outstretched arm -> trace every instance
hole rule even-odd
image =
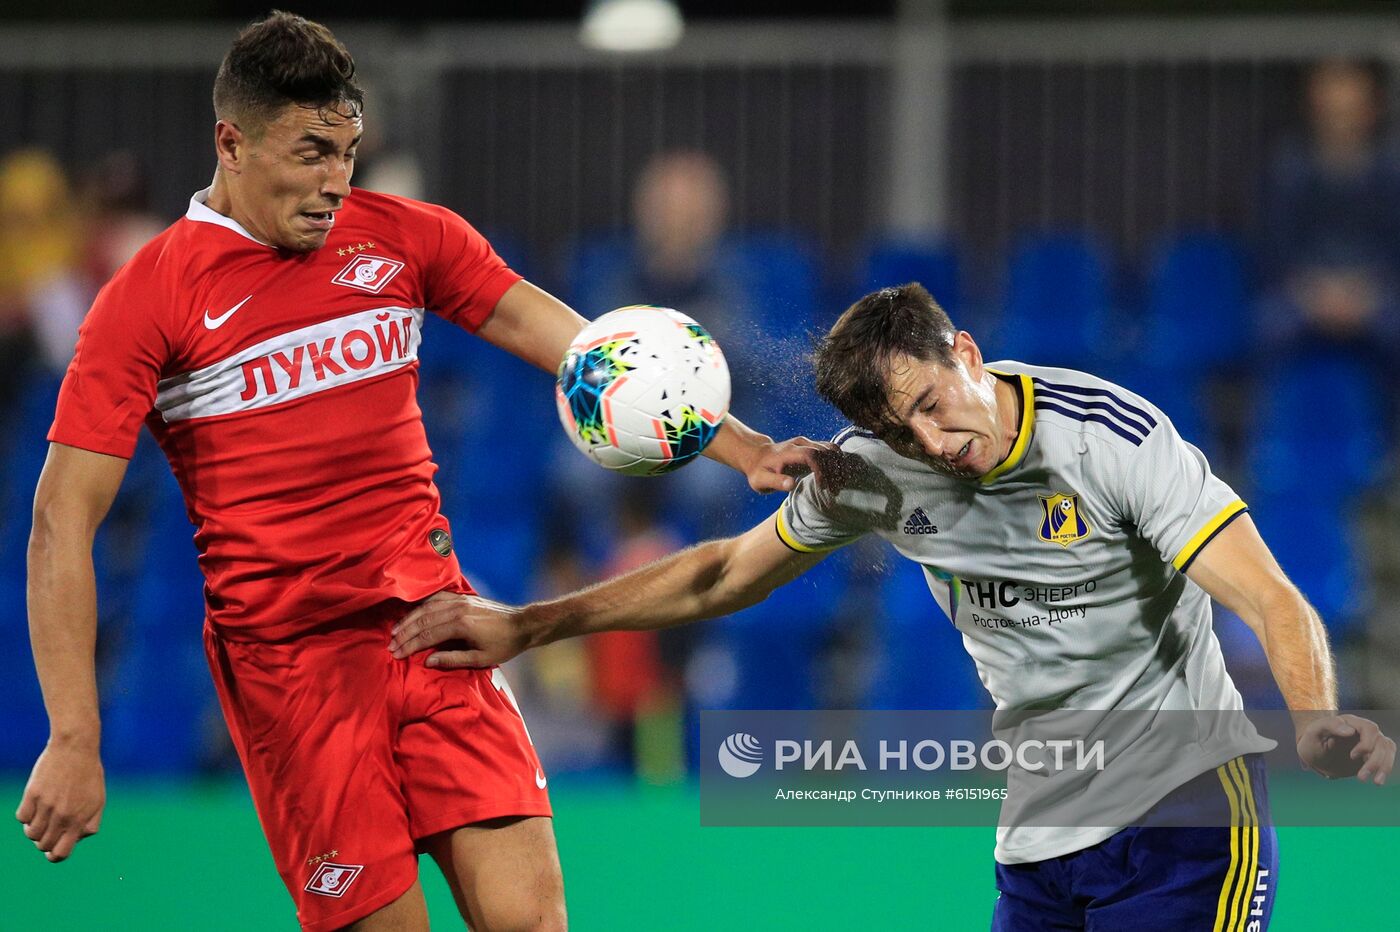
[[[1248,515],[1243,515],[1229,525],[1199,553],[1186,574],[1215,599],[1240,616],[1260,640],[1281,693],[1293,714],[1300,756],[1307,765],[1329,777],[1357,775],[1360,780],[1384,783],[1394,764],[1396,744],[1371,721],[1354,715],[1339,715],[1334,663],[1321,618],[1279,567]],[[1342,742],[1350,749],[1339,762],[1332,746]]]
[[[503,294],[492,313],[477,331],[477,335],[494,345],[552,374],[556,371],[569,345],[588,321],[558,299],[526,281],[518,281]]]
[[[564,303],[526,281],[520,281],[507,290],[478,332],[483,339],[551,373],[555,372],[568,347],[587,321]],[[813,469],[815,452],[829,446],[800,437],[781,442],[752,429],[731,413],[704,453],[744,475],[757,492],[790,491],[795,483],[795,477]]]
[[[32,772],[15,817],[25,825],[24,832],[51,861],[65,860],[79,840],[97,832],[106,796],[99,752],[100,732],[95,670],[96,592],[92,555],[93,539],[115,496],[127,466],[127,460],[52,443],[35,495],[33,528],[28,549],[28,607],[31,644],[50,725],[50,737]]]
[[[826,553],[799,553],[781,543],[771,519],[736,537],[699,544],[626,574],[557,599],[516,608],[475,597],[441,592],[415,608],[395,627],[390,649],[399,659],[431,647],[462,641],[461,649],[440,650],[429,657],[427,664],[446,668],[487,666],[502,663],[525,649],[569,637],[602,631],[659,629],[732,613],[760,602],[775,589],[819,563]]]

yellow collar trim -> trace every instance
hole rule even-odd
[[[1016,467],[1023,459],[1030,442],[1034,424],[1034,391],[1031,377],[1023,374],[1004,373],[997,370],[987,369],[995,376],[1006,378],[1017,379],[1021,392],[1023,409],[1017,437],[1007,457],[979,480],[983,484],[989,484]]]

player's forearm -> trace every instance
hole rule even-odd
[[[750,428],[730,413],[725,419],[723,425],[703,453],[720,463],[747,475],[755,458],[761,454],[764,447],[772,442],[772,438]]]
[[[91,554],[91,539],[80,532],[68,532],[48,524],[38,515],[29,545],[27,595],[31,644],[37,672],[49,720],[51,741],[97,747],[100,731],[95,666],[96,616],[96,586]]]
[[[526,281],[520,281],[507,290],[477,334],[481,338],[552,374],[556,372],[570,344],[587,321],[562,302]]]
[[[1296,589],[1288,588],[1274,594],[1258,608],[1255,619],[1247,619],[1260,638],[1276,682],[1289,709],[1295,712],[1295,720],[1300,728],[1316,716],[1305,713],[1335,713],[1338,704],[1335,668],[1325,629],[1319,616]]]
[[[602,631],[662,629],[738,611],[762,600],[769,591],[756,580],[746,583],[739,580],[732,562],[733,540],[719,540],[700,544],[626,574],[556,600],[530,605],[524,610],[535,630],[532,640],[536,644]]]

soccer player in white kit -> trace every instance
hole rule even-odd
[[[1211,597],[1237,613],[1259,637],[1296,724],[1299,756],[1313,770],[1383,783],[1393,765],[1396,744],[1367,719],[1338,714],[1333,662],[1320,618],[1275,563],[1239,499],[1153,404],[1115,385],[1082,372],[1006,362],[985,364],[973,336],[956,328],[922,286],[908,285],[869,294],[846,311],[825,338],[816,356],[817,390],[857,425],[837,435],[834,461],[820,476],[803,478],[773,518],[737,537],[704,543],[612,581],[552,601],[514,608],[448,593],[419,607],[397,626],[391,648],[400,657],[458,638],[473,648],[438,653],[443,666],[497,664],[529,646],[594,631],[659,628],[740,611],[864,534],[877,534],[924,569],[933,597],[959,631],[1000,713],[1048,710],[1238,712],[1242,707],[1211,626]],[[1271,913],[1278,864],[1260,755],[1273,747],[1240,714],[1226,715],[1178,749],[1134,743],[1095,778],[1092,794],[1134,801],[1116,825],[1050,828],[1064,793],[1009,776],[1008,796],[996,847],[998,898],[993,929],[1264,929]],[[1156,811],[1217,803],[1238,816],[1219,827],[1144,826]],[[1340,766],[1324,752],[1338,741],[1353,748]]]

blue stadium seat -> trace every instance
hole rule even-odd
[[[993,351],[985,353],[989,359],[1008,358],[1039,364],[1102,371],[1102,362],[1112,357],[1117,337],[1113,330],[1109,262],[1105,249],[1087,234],[1061,233],[1029,236],[1015,248],[1008,265],[1003,310]]]
[[[1162,244],[1148,273],[1143,319],[1134,353],[1118,375],[1122,382],[1165,410],[1181,435],[1213,457],[1220,451],[1208,414],[1210,394],[1215,379],[1230,377],[1231,367],[1246,360],[1249,324],[1249,295],[1242,251],[1233,239],[1219,234],[1194,232],[1176,235]]]
[[[183,499],[173,476],[168,475],[153,489],[149,504],[148,532],[138,572],[132,584],[129,613],[133,630],[157,633],[162,637],[199,640],[205,616],[204,579],[198,565],[198,552],[193,542],[194,528],[187,516]]]
[[[773,619],[772,610],[750,609],[751,615],[743,619],[743,627],[729,633],[728,639],[739,669],[738,685],[728,707],[739,709],[810,709],[817,703],[813,683],[816,667],[816,645],[810,632],[797,635],[765,626],[762,622]]]
[[[0,631],[0,736],[0,773],[18,776],[27,772],[43,748],[48,736],[48,725],[25,627],[21,625],[7,624]],[[23,615],[22,592],[18,614]]]
[[[204,653],[200,625],[197,618],[182,632],[134,629],[121,646],[103,686],[104,710],[104,762],[112,773],[189,773],[195,771],[205,756],[210,727],[217,721],[217,700]]]
[[[842,561],[832,557],[791,583],[776,590],[766,601],[720,621],[718,635],[725,640],[738,666],[738,685],[727,706],[736,709],[804,709],[816,707],[820,698],[816,688],[821,647],[829,632],[835,608],[840,603],[846,587],[846,568]]]
[[[428,312],[425,316],[422,346],[419,351],[420,379],[424,387],[439,382],[455,383],[468,379],[471,370],[480,364],[482,358],[497,350],[465,329],[447,321],[436,314]]]
[[[449,516],[453,529],[455,551],[464,574],[473,587],[488,597],[518,605],[529,600],[540,553],[540,534],[571,533],[573,528],[546,527],[543,531],[532,513],[522,517],[506,516],[490,519],[468,512],[461,519]]]
[[[1242,360],[1246,354],[1249,329],[1249,292],[1242,250],[1233,239],[1219,234],[1196,232],[1177,235],[1160,247],[1148,277],[1146,311],[1139,357],[1155,367],[1182,373],[1202,373]]]
[[[1359,494],[1380,480],[1390,443],[1381,391],[1375,374],[1340,352],[1316,351],[1277,362],[1261,379],[1250,458],[1254,490],[1250,500],[1254,520],[1285,571],[1312,600],[1335,635],[1344,635],[1363,615],[1370,599],[1366,570],[1360,561],[1350,511]]]
[[[14,596],[16,583],[21,597],[3,602],[19,611],[0,610],[2,623],[23,622],[23,579],[26,549],[32,521],[32,508],[36,486],[48,451],[47,432],[52,424],[60,380],[56,375],[41,373],[32,378],[21,397],[17,408],[5,425],[6,435],[0,445],[0,455],[3,459],[3,473],[0,477],[0,594]]]
[[[815,246],[802,237],[787,232],[768,231],[732,234],[724,240],[720,267],[728,273],[743,275],[753,303],[746,311],[762,333],[785,339],[802,338],[814,323],[818,311],[821,275]]]
[[[851,302],[877,289],[913,282],[920,282],[956,322],[960,322],[960,314],[964,308],[960,261],[955,251],[948,243],[895,238],[876,241],[858,263],[856,275],[856,288],[850,297]]]
[[[1361,560],[1350,513],[1327,495],[1312,496],[1303,490],[1292,494],[1257,494],[1250,503],[1251,517],[1283,570],[1315,607],[1334,638],[1341,640],[1358,631],[1370,605],[1372,595],[1367,571]]]
[[[898,559],[881,585],[877,614],[880,621],[879,645],[868,706],[877,709],[970,709],[986,707],[989,700],[959,633],[935,601],[926,582],[922,569],[906,560]]]
[[[122,494],[140,494],[145,523],[142,537],[124,539],[140,553],[126,558],[137,563],[119,585],[128,592],[118,600],[99,590],[100,602],[121,610],[103,623],[113,626],[104,637],[109,648],[100,682],[104,719],[104,758],[112,773],[177,774],[194,772],[205,758],[209,727],[217,717],[213,687],[203,653],[204,583],[182,494],[168,467],[158,470],[151,464],[149,481]]]
[[[1259,380],[1250,461],[1251,472],[1257,492],[1277,496],[1307,496],[1316,501],[1342,502],[1378,481],[1390,446],[1382,389],[1374,373],[1343,353],[1318,350],[1277,361]]]
[[[610,310],[616,298],[611,296],[612,288],[610,283],[622,276],[635,264],[635,241],[631,234],[623,232],[603,232],[581,237],[567,250],[564,262],[564,273],[567,284],[567,302],[584,317],[591,320]],[[636,296],[634,303],[646,303],[647,296]]]
[[[825,330],[839,309],[821,310],[821,273],[814,246],[803,238],[786,233],[758,232],[732,235],[726,239],[721,267],[738,276],[749,303],[743,310],[750,323],[741,346],[725,347],[734,375],[733,410],[757,428],[775,436],[821,433],[813,426],[822,408],[811,389],[811,375],[806,359],[812,347],[813,329]]]
[[[552,380],[545,374],[497,350],[492,356],[489,372],[477,372],[454,399],[450,411],[456,423],[444,423],[439,411],[434,413],[430,441],[440,470],[437,480],[446,501],[454,507],[492,512],[527,507],[542,483],[549,444],[560,430],[554,404]]]

